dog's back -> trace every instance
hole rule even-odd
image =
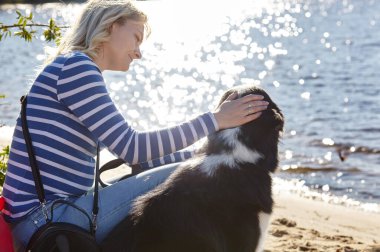
[[[268,222],[273,204],[271,193],[271,178],[270,173],[276,169],[278,163],[277,154],[277,149],[279,134],[283,126],[283,116],[278,108],[263,90],[254,87],[239,91],[241,96],[253,93],[264,95],[266,100],[270,102],[268,109],[259,119],[238,128],[224,130],[211,135],[199,154],[190,160],[181,165],[166,181],[155,189],[137,199],[128,217],[111,232],[103,243],[104,251],[163,252],[204,252],[239,252],[259,250],[262,245],[262,237],[265,232],[266,227],[263,223]],[[227,92],[222,100],[229,96]]]

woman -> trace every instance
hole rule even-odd
[[[244,124],[259,117],[262,110],[266,109],[267,102],[263,101],[261,96],[249,96],[236,100],[234,94],[214,111],[203,114],[192,120],[171,128],[150,132],[138,132],[132,129],[116,108],[107,91],[102,74],[103,70],[127,71],[132,61],[141,58],[140,46],[148,29],[146,15],[140,11],[127,0],[93,0],[88,2],[77,22],[63,40],[55,57],[51,58],[34,82],[28,95],[27,119],[34,149],[48,201],[48,208],[55,199],[66,198],[91,213],[93,199],[91,194],[86,194],[92,187],[94,179],[94,158],[98,142],[131,165],[138,164],[146,169],[159,165],[163,166],[145,171],[139,175],[112,185],[100,191],[97,240],[101,241],[112,228],[127,215],[133,199],[164,181],[180,162],[191,156],[190,152],[179,151],[201,138],[215,131]],[[14,133],[3,195],[7,201],[3,213],[11,226],[17,251],[22,251],[32,235],[45,221],[37,198],[19,118]],[[88,221],[81,213],[69,207],[61,206],[54,210],[54,219],[79,225],[87,229]]]

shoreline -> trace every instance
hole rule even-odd
[[[380,226],[380,213],[365,211],[362,209],[330,203],[311,198],[307,198],[293,192],[282,190],[276,184],[276,179],[274,185],[275,188],[273,193],[275,204],[267,237],[264,247],[266,252],[295,251],[329,251],[340,252],[357,251],[380,252],[380,238],[379,234]],[[12,133],[13,135],[13,127],[0,127],[0,148],[10,144]],[[128,168],[122,167],[105,174],[106,180],[110,180],[120,172],[129,173]],[[101,156],[102,164],[113,158],[107,151],[102,151]]]

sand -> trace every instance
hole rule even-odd
[[[350,252],[359,251],[380,251],[380,214],[367,212],[346,207],[308,199],[282,191],[281,193],[274,195],[275,201],[275,206],[267,239],[264,247],[266,251],[340,251]]]
[[[304,198],[300,196],[286,192],[279,191],[274,195],[275,203],[274,211],[271,219],[271,223],[264,247],[264,251],[268,252],[293,251],[314,251],[355,252],[357,251],[380,252],[380,214],[362,211],[347,207]],[[13,129],[6,127],[0,127],[0,148],[9,145]],[[102,163],[113,158],[106,152],[102,152],[101,157]],[[105,181],[116,175],[117,171],[111,171],[105,175]],[[124,173],[128,173],[129,169],[125,167],[118,170]]]

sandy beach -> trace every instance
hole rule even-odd
[[[268,236],[265,245],[265,251],[332,251],[336,252],[373,251],[371,252],[380,251],[380,214],[366,212],[345,207],[304,198],[299,196],[286,193],[280,193],[274,196],[276,205],[274,211]]]
[[[320,251],[349,252],[363,251],[372,252],[380,252],[380,214],[362,211],[342,206],[304,198],[287,192],[278,192],[274,195],[275,201],[275,205],[274,212],[271,219],[271,224],[264,247],[266,252],[295,251]],[[1,148],[9,144],[13,129],[5,127],[0,127],[0,146]],[[102,153],[102,157],[103,163],[112,158],[106,153]],[[117,171],[106,174],[107,178],[112,178]]]

